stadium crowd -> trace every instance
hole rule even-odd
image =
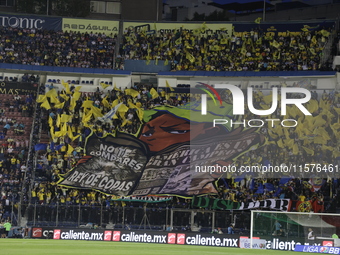
[[[123,38],[124,42],[121,46],[117,63],[120,63],[127,59],[146,60],[148,65],[151,60],[155,60],[156,65],[160,59],[165,61],[164,65],[171,63],[171,69],[177,71],[181,70],[192,71],[290,71],[315,70],[323,70],[328,67],[321,65],[321,58],[324,47],[331,32],[325,29],[313,30],[305,29],[298,34],[287,31],[285,35],[275,36],[267,35],[265,31],[260,28],[254,28],[248,33],[234,33],[229,37],[226,30],[218,34],[210,33],[205,36],[206,30],[203,25],[202,29],[197,29],[193,31],[183,30],[176,30],[172,32],[165,32],[158,30],[151,33],[142,30],[126,29]]]
[[[203,25],[202,28],[191,31],[183,29],[178,29],[168,32],[157,30],[148,31],[131,29],[124,30],[122,42],[115,60],[114,51],[117,40],[117,34],[106,35],[99,33],[83,33],[68,31],[53,31],[34,29],[26,29],[3,27],[0,31],[1,38],[0,47],[0,63],[70,67],[93,68],[105,68],[124,69],[124,61],[128,59],[137,60],[145,60],[148,65],[154,59],[157,65],[159,60],[165,61],[164,65],[170,64],[172,70],[180,70],[229,71],[291,71],[314,70],[325,70],[331,67],[321,64],[321,57],[329,36],[333,32],[329,29],[304,28],[300,33],[286,31],[285,35],[268,36],[260,27],[255,27],[248,33],[234,32],[229,36],[225,30],[217,34],[209,33]]]
[[[180,106],[195,100],[195,95],[170,92],[166,90],[156,91],[151,84],[140,84],[131,89],[122,90],[116,87],[109,91],[99,88],[94,93],[80,93],[73,84],[64,84],[65,88],[63,92],[43,87],[37,100],[39,104],[35,117],[39,116],[43,132],[47,132],[51,138],[50,145],[42,150],[38,149],[38,163],[34,169],[26,169],[27,155],[30,145],[28,140],[14,139],[7,135],[8,130],[14,130],[20,136],[23,127],[11,115],[12,111],[33,117],[34,99],[30,95],[0,103],[9,111],[0,110],[0,124],[3,129],[0,157],[0,188],[1,192],[0,219],[11,220],[13,207],[17,210],[21,195],[25,203],[45,205],[72,205],[116,207],[128,205],[124,202],[112,202],[110,197],[97,192],[63,188],[56,185],[60,174],[66,173],[83,155],[84,142],[91,129],[100,137],[118,131],[136,134],[142,124],[143,110],[162,105]],[[123,69],[124,59],[157,60],[163,60],[171,64],[173,70],[205,70],[209,71],[322,70],[320,59],[321,53],[330,32],[326,30],[305,31],[298,35],[289,34],[279,37],[268,37],[260,30],[254,29],[248,35],[225,37],[223,33],[209,35],[205,38],[195,31],[191,33],[185,30],[166,34],[157,31],[153,34],[128,30],[124,31],[124,41],[119,53],[121,59],[116,62],[116,69]],[[307,107],[313,114],[313,119],[303,119],[295,109],[291,109],[290,114],[301,121],[301,128],[285,130],[280,127],[263,128],[259,131],[267,138],[265,144],[256,150],[247,152],[233,163],[237,166],[243,165],[268,164],[279,165],[288,161],[297,165],[309,162],[326,164],[331,162],[337,165],[339,160],[338,123],[340,103],[338,91],[313,92],[313,100]],[[0,62],[21,64],[97,68],[112,68],[113,58],[116,37],[102,34],[82,34],[71,32],[57,32],[11,28],[2,28],[0,32],[2,36],[0,47]],[[287,198],[300,201],[315,200],[320,206],[316,211],[324,211],[333,212],[338,201],[336,196],[339,188],[338,178],[295,178],[289,175],[284,178],[263,178],[253,179],[249,176],[234,177],[226,175],[218,181],[219,197],[234,201],[252,201],[270,198]],[[110,122],[97,121],[101,114],[105,114],[118,103],[123,103],[124,109]],[[190,208],[190,200],[176,198],[170,202],[152,205],[156,207],[176,206]],[[260,89],[256,94],[255,108],[267,108],[270,102]],[[227,93],[222,96],[226,103],[232,103],[231,98]],[[38,145],[38,139],[34,135],[33,145]],[[32,180],[23,179],[25,172]],[[271,117],[280,118],[276,111]],[[258,118],[248,114],[247,118]],[[25,184],[22,195],[20,188]],[[34,132],[40,132],[36,125]]]
[[[152,87],[144,85],[133,88],[139,93],[133,97],[131,90],[121,91],[118,87],[104,94],[99,88],[95,93],[82,93],[71,112],[69,104],[61,104],[62,108],[55,107],[59,102],[50,104],[47,109],[43,107],[42,115],[46,120],[43,129],[50,132],[50,136],[54,137],[53,148],[49,147],[46,151],[41,152],[39,163],[36,170],[39,176],[45,177],[45,182],[37,183],[32,194],[32,199],[42,204],[48,203],[55,198],[61,199],[61,203],[78,204],[94,204],[98,205],[98,201],[106,201],[106,197],[98,193],[70,190],[53,185],[58,179],[58,175],[66,173],[77,161],[82,156],[85,137],[90,133],[90,128],[100,137],[119,131],[135,134],[142,123],[139,113],[139,108],[144,110],[163,104],[179,106],[190,101],[190,95],[173,94],[162,91],[153,98]],[[281,127],[263,128],[259,131],[268,138],[265,145],[256,150],[247,152],[233,163],[237,166],[262,164],[269,161],[272,165],[279,165],[288,161],[300,166],[303,162],[324,163],[330,162],[337,164],[339,155],[338,144],[338,113],[340,104],[338,92],[331,91],[318,94],[315,90],[313,99],[308,108],[314,115],[313,119],[300,120],[301,124],[310,127],[298,129],[282,129]],[[220,197],[235,201],[241,201],[260,200],[268,198],[289,198],[293,200],[308,200],[317,199],[322,204],[325,198],[328,203],[333,197],[338,187],[336,179],[330,188],[330,180],[318,180],[297,178],[287,175],[284,181],[279,178],[271,178],[269,174],[268,178],[255,179],[250,182],[251,176],[234,177],[226,175],[223,183],[220,179],[221,189]],[[90,101],[104,114],[110,109],[105,106],[124,102],[124,111],[117,114],[117,118],[105,123],[101,122],[93,110],[90,117],[85,111],[84,103]],[[62,119],[57,125],[58,119],[63,114],[72,114],[72,119],[66,122],[70,129],[65,136],[59,136],[59,130],[63,129]],[[262,92],[258,91],[255,97],[257,102],[266,102],[266,98],[271,95],[264,96]],[[231,97],[225,94],[225,101],[231,104]],[[58,98],[62,103],[64,99],[63,93],[60,93]],[[292,109],[290,113],[295,117],[300,115]],[[271,118],[280,118],[276,111]],[[75,93],[75,88],[71,86],[70,93]],[[266,107],[259,104],[254,107]],[[256,118],[249,114],[248,118]],[[52,126],[57,128],[51,130]]]
[[[0,31],[1,38],[0,49],[0,63],[32,65],[55,66],[70,67],[93,68],[112,68],[113,62],[114,49],[116,41],[116,35],[107,36],[99,33],[92,33],[81,34],[70,31],[68,32],[33,29],[26,29],[7,27],[2,27]]]
[[[110,202],[110,197],[97,192],[63,188],[55,185],[59,175],[67,172],[83,154],[84,139],[90,132],[90,127],[99,137],[119,131],[135,134],[142,123],[138,109],[147,109],[164,104],[179,106],[196,99],[194,95],[168,93],[164,90],[156,94],[152,90],[152,86],[140,84],[132,90],[121,91],[118,87],[106,93],[99,89],[93,93],[81,93],[72,111],[67,103],[68,98],[64,99],[67,89],[74,97],[75,87],[66,88],[63,93],[56,93],[58,101],[52,104],[51,99],[44,98],[50,103],[47,107],[42,101],[38,108],[43,130],[48,132],[54,139],[46,150],[38,150],[39,158],[34,174],[33,188],[28,195],[29,187],[25,188],[24,200],[33,204],[70,206],[79,204],[98,209],[101,204],[106,207],[115,206],[126,206],[125,202]],[[297,165],[304,162],[323,163],[332,162],[337,165],[339,159],[338,138],[338,115],[340,103],[338,91],[318,92],[314,91],[311,104],[307,108],[313,113],[313,120],[302,120],[302,125],[309,125],[309,129],[290,129],[288,133],[280,128],[263,128],[259,131],[268,138],[265,145],[256,150],[247,152],[234,162],[235,166],[245,165],[268,164],[279,165],[287,161]],[[339,187],[337,179],[322,178],[316,180],[312,178],[304,179],[288,175],[283,178],[271,178],[253,179],[249,176],[234,177],[228,176],[219,180],[219,197],[225,199],[241,202],[261,200],[269,198],[287,198],[300,201],[315,201],[319,204],[318,211],[333,211],[337,203],[336,196]],[[2,194],[1,217],[8,220],[14,204],[16,208],[19,201],[20,189],[23,179],[23,174],[26,170],[25,162],[28,146],[28,141],[14,141],[6,136],[1,147],[1,188]],[[110,122],[99,122],[95,113],[86,119],[84,102],[91,101],[94,106],[104,113],[117,101],[124,102],[125,107],[122,113]],[[62,114],[73,115],[66,123],[70,128],[66,135],[58,136],[59,126],[62,130],[62,122],[57,125],[58,120]],[[177,206],[190,208],[190,201],[178,199],[171,202],[153,205],[158,207]],[[264,95],[260,90],[255,93],[256,102],[265,102],[270,95]],[[227,93],[222,96],[227,103],[231,103],[232,98]],[[295,117],[300,114],[291,109],[290,113]],[[267,107],[262,104],[255,104],[255,107]],[[276,112],[271,118],[279,118]],[[8,149],[12,146],[16,153]],[[247,116],[252,119],[257,116]],[[138,96],[132,92],[138,92]],[[10,123],[6,118],[6,124]],[[57,127],[52,130],[51,126]],[[47,92],[43,91],[41,96]]]

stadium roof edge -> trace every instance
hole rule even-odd
[[[102,68],[74,68],[68,67],[46,66],[40,66],[30,65],[14,64],[0,63],[0,69],[5,69],[13,71],[20,71],[31,72],[31,71],[47,73],[74,73],[90,75],[131,75],[132,73],[131,71],[123,70],[104,69]]]
[[[200,76],[231,77],[261,77],[265,76],[278,77],[296,77],[317,76],[321,77],[323,76],[327,77],[336,75],[336,71],[265,71],[261,72],[249,71],[224,71],[220,72],[210,71],[179,71],[171,72],[165,71],[167,72],[160,72],[156,75],[161,76],[189,76],[191,77],[196,76]]]

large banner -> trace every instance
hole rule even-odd
[[[1,13],[3,14],[0,14],[0,26],[3,27],[21,28],[24,29],[40,29],[53,30],[57,31],[61,30],[62,18],[60,17],[52,17],[42,16],[28,15],[6,14]]]
[[[19,95],[34,94],[34,95],[37,93],[38,85],[37,83],[32,83],[14,82],[0,82],[0,94],[7,94],[16,95],[21,94]]]
[[[256,29],[261,31],[267,36],[286,36],[288,32],[292,35],[300,34],[305,31],[309,31],[326,29],[334,27],[335,21],[310,22],[305,22],[301,23],[297,22],[291,23],[264,23],[256,24],[255,22],[251,23],[237,23],[233,24],[234,26],[235,36],[250,35],[252,30]]]
[[[164,106],[143,112],[145,123],[137,137],[131,135],[120,133],[99,138],[94,134],[90,135],[87,140],[85,150],[86,155],[81,159],[73,169],[64,175],[58,183],[60,185],[70,187],[96,190],[108,194],[121,196],[170,195],[176,195],[186,197],[191,197],[195,195],[214,194],[218,193],[215,181],[225,173],[223,172],[207,171],[197,168],[203,165],[226,164],[250,149],[254,149],[261,144],[262,140],[260,135],[253,129],[244,130],[239,128],[231,132],[223,129],[212,129],[207,127],[210,123],[195,124],[190,128],[191,109]],[[218,131],[215,136],[210,136],[214,131]]]
[[[192,245],[243,248],[251,248],[249,237],[235,234],[216,234],[192,232],[176,232],[132,230],[108,229],[69,228],[60,228],[38,227],[34,226],[31,230],[30,236],[34,239],[51,238],[58,240],[73,240],[126,242],[145,243],[173,244],[180,245]],[[332,254],[340,254],[340,248],[325,246],[335,239],[328,238],[305,241],[304,237],[291,236],[288,240],[286,236],[281,238],[269,236],[258,238],[256,235],[253,240],[253,248],[262,249],[282,250],[291,251],[316,252]]]
[[[168,33],[173,32],[178,29],[183,30],[189,31],[195,33],[199,33],[202,35],[208,35],[215,34],[224,33],[228,36],[231,36],[232,32],[232,28],[233,24],[231,23],[208,23],[210,24],[202,23],[160,23],[138,22],[123,22],[123,30],[129,29],[133,29],[137,31],[154,31],[158,30],[161,32]]]
[[[172,244],[185,245],[217,246],[222,247],[230,247],[239,248],[239,236],[237,235],[215,234],[217,235],[206,233],[190,233],[192,232],[181,233],[157,231],[142,231],[108,230],[76,229],[54,229],[53,239],[60,240],[76,240],[99,241],[129,242],[146,243]]]
[[[153,203],[158,203],[162,202],[171,201],[173,197],[169,196],[113,196],[112,195],[111,200],[116,201],[134,202]]]
[[[96,33],[103,33],[107,35],[113,35],[118,34],[119,30],[119,21],[105,20],[99,20],[81,19],[63,18],[62,21],[62,30],[65,31],[71,31],[83,33],[91,33],[89,32]]]
[[[290,211],[290,199],[269,199],[252,202],[234,202],[230,200],[225,200],[206,197],[192,197],[192,206],[202,208],[210,208],[213,210],[238,210],[263,209],[267,209],[283,211]]]
[[[144,31],[147,33],[153,33],[156,31],[167,33],[173,32],[177,30],[181,30],[193,32],[195,34],[207,35],[218,34],[223,34],[227,36],[231,36],[233,31],[236,36],[250,35],[252,30],[259,30],[267,36],[286,36],[287,33],[298,34],[304,31],[308,31],[325,29],[332,28],[335,22],[333,21],[311,22],[298,23],[294,22],[290,23],[262,23],[258,24],[254,22],[246,23],[204,23],[162,23],[140,22],[123,22],[123,30],[132,29],[136,31]]]
[[[119,133],[115,138],[111,135],[99,139],[95,134],[88,137],[86,145],[86,156],[80,160],[75,168],[68,173],[59,184],[70,187],[90,189],[96,190],[104,193],[125,196],[131,194],[134,188],[140,179],[148,159],[146,146],[141,141],[130,135]]]

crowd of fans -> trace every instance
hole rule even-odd
[[[132,96],[118,88],[104,93],[99,89],[93,93],[82,93],[71,113],[66,103],[60,108],[51,103],[49,110],[43,109],[42,117],[46,119],[43,129],[51,133],[47,118],[51,117],[52,121],[50,125],[56,127],[53,132],[58,132],[57,116],[63,114],[72,114],[73,118],[67,123],[71,128],[73,134],[62,137],[55,137],[53,148],[49,147],[46,152],[41,152],[39,163],[36,169],[37,173],[43,178],[44,182],[37,183],[31,195],[35,202],[46,204],[56,200],[63,204],[74,205],[81,203],[82,205],[93,206],[107,203],[108,198],[104,195],[90,191],[76,191],[72,189],[61,188],[52,184],[58,180],[58,175],[66,173],[77,161],[82,156],[85,137],[90,133],[90,128],[100,137],[119,131],[135,134],[142,122],[138,112],[139,107],[144,110],[163,104],[178,106],[190,102],[190,94],[169,94],[160,92],[157,98],[152,99],[150,91],[152,87],[148,85],[140,85],[133,88],[138,92],[138,96]],[[313,104],[309,108],[313,114],[313,121],[300,119],[300,125],[310,125],[299,133],[299,129],[291,129],[287,132],[277,127],[272,129],[264,127],[259,131],[268,139],[265,145],[256,150],[251,150],[240,157],[233,163],[237,166],[262,164],[267,161],[274,165],[279,165],[288,161],[296,165],[301,165],[305,162],[322,163],[326,164],[330,163],[337,164],[338,158],[338,129],[337,125],[338,115],[337,109],[340,104],[338,92],[333,91],[315,92],[313,94]],[[319,208],[318,211],[333,211],[337,202],[334,198],[338,188],[337,179],[327,180],[327,176],[321,179],[321,184],[309,178],[295,178],[290,175],[284,176],[286,181],[268,175],[264,178],[253,179],[249,176],[244,176],[240,179],[232,176],[226,176],[219,181],[220,189],[220,198],[241,202],[246,202],[271,198],[286,198],[303,201],[316,200],[320,204],[327,202],[325,206]],[[98,120],[94,114],[90,119],[84,120],[84,102],[91,100],[94,106],[104,113],[109,110],[106,105],[111,105],[117,100],[125,104],[126,110],[111,121],[104,123]],[[257,102],[263,102],[265,97],[260,90],[255,96]],[[232,103],[230,95],[224,94],[224,100],[228,103]],[[270,118],[281,118],[276,111]],[[66,144],[71,144],[74,150],[68,151]],[[63,103],[64,97],[61,92],[58,99]],[[327,130],[328,137],[326,137],[321,129]],[[74,87],[70,87],[70,93],[74,93]],[[255,108],[260,108],[261,104],[255,104]],[[258,118],[258,117],[250,115],[246,118]],[[295,149],[290,141],[297,145]],[[314,135],[308,138],[309,133]],[[318,139],[319,134],[322,139]]]
[[[26,29],[7,27],[2,27],[0,31],[1,38],[0,47],[0,63],[48,66],[74,67],[85,68],[112,68],[113,62],[114,49],[116,41],[116,36],[112,35],[108,36],[104,34],[96,33],[90,33],[82,34],[70,31],[68,32],[58,31],[58,32],[46,30],[32,29]]]
[[[22,117],[32,118],[33,116],[34,105],[33,104],[34,100],[33,95],[16,95],[5,98],[1,96],[0,109],[0,125],[2,132],[0,132],[1,143],[0,146],[0,189],[1,193],[0,214],[0,226],[3,222],[5,224],[13,220],[13,216],[12,212],[14,208],[17,209],[18,204],[20,201],[20,194],[24,178],[27,168],[26,164],[29,147],[29,137],[31,126],[26,126],[29,122],[23,123]]]
[[[151,60],[157,61],[162,60],[171,64],[171,69],[175,71],[183,70],[190,71],[290,71],[315,70],[324,70],[330,67],[321,66],[321,58],[324,47],[330,34],[330,31],[324,29],[303,31],[299,34],[287,32],[286,35],[275,36],[267,35],[265,31],[259,28],[254,28],[248,33],[233,33],[230,38],[224,30],[218,34],[201,34],[206,30],[201,30],[197,31],[177,30],[170,32],[163,32],[159,30],[154,33],[148,33],[145,31],[130,29],[124,31],[123,43],[120,48],[119,63],[126,59],[139,60],[146,60],[147,65]]]
[[[0,155],[0,188],[1,192],[0,219],[5,220],[14,219],[10,211],[17,210],[21,195],[22,202],[54,208],[58,205],[68,208],[78,205],[94,208],[95,212],[88,214],[88,220],[98,214],[98,207],[111,208],[128,207],[130,203],[111,201],[111,197],[92,191],[62,188],[56,185],[60,175],[70,170],[84,153],[83,148],[86,136],[93,130],[99,137],[118,131],[135,134],[139,131],[142,124],[142,112],[159,105],[181,106],[195,99],[195,95],[168,92],[161,89],[155,97],[152,92],[153,84],[137,84],[133,89],[136,94],[116,87],[105,93],[99,87],[94,93],[79,93],[74,85],[68,84],[63,92],[52,92],[48,86],[40,91],[41,96],[51,93],[49,97],[41,98],[35,116],[33,112],[35,102],[31,95],[17,96],[11,100],[1,102],[8,112],[1,108],[0,124],[3,128],[3,134]],[[320,63],[321,54],[330,32],[326,30],[305,31],[300,34],[272,37],[265,35],[260,29],[254,29],[248,35],[225,37],[223,33],[210,35],[204,37],[199,33],[183,30],[165,34],[157,31],[153,34],[148,34],[143,31],[126,30],[120,50],[120,61],[116,62],[116,69],[123,69],[124,59],[153,60],[164,60],[172,65],[173,70],[241,71],[290,70],[319,70],[323,68]],[[234,161],[235,166],[262,164],[280,165],[288,161],[298,166],[307,162],[338,165],[339,156],[338,129],[338,122],[340,103],[338,91],[313,92],[313,102],[308,105],[314,119],[303,118],[293,109],[293,118],[299,118],[301,128],[283,130],[281,127],[263,128],[258,131],[267,138],[265,144],[256,150],[251,150]],[[71,32],[57,32],[11,28],[2,28],[0,32],[2,36],[0,47],[0,62],[20,64],[94,68],[112,68],[114,49],[116,37],[102,34],[82,34]],[[261,178],[225,176],[218,181],[219,198],[240,202],[246,202],[271,198],[287,198],[300,201],[317,201],[321,206],[318,211],[333,212],[338,202],[336,197],[339,186],[337,178],[297,178],[287,175],[284,181],[280,178]],[[8,130],[15,130],[16,135],[22,134],[23,127],[10,115],[16,111],[39,120],[43,132],[48,133],[52,140],[47,148],[38,151],[38,162],[35,166],[32,159],[27,159],[29,148],[38,142],[39,125],[35,125],[32,144],[27,140],[13,139],[7,135]],[[89,108],[84,107],[85,102],[91,102],[98,111],[105,115],[117,102],[125,104],[125,110],[108,122],[99,122],[95,110],[89,114]],[[190,208],[190,200],[175,198],[171,202],[149,205],[154,210],[171,206]],[[264,108],[270,105],[262,91],[258,90],[255,95],[255,108]],[[70,120],[64,121],[68,127],[65,135],[59,135],[63,129],[60,119],[61,114],[73,116]],[[65,214],[64,220],[74,220],[76,214],[74,210],[71,214]],[[224,93],[223,100],[227,103],[232,103],[230,95]],[[31,81],[31,77],[25,74],[21,81]],[[276,111],[270,118],[281,118]],[[53,216],[45,210],[41,215]],[[247,114],[248,119],[259,117]]]
[[[76,67],[87,68],[105,68],[124,69],[124,60],[145,60],[147,65],[153,59],[157,65],[159,60],[165,61],[165,65],[170,64],[172,70],[178,70],[231,71],[290,71],[313,70],[325,70],[331,67],[320,64],[323,51],[332,29],[306,29],[299,34],[287,31],[285,35],[269,35],[259,27],[255,27],[248,33],[233,32],[230,36],[224,31],[217,33],[208,33],[204,27],[190,31],[183,29],[176,29],[171,32],[164,32],[160,30],[149,31],[130,29],[124,30],[119,52],[114,60],[117,34],[106,35],[99,33],[83,33],[68,31],[53,31],[34,29],[26,29],[3,27],[0,31],[1,38],[0,47],[0,63],[48,66]]]

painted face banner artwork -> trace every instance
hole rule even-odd
[[[96,190],[108,194],[120,196],[175,195],[186,197],[191,197],[195,195],[214,194],[218,193],[214,181],[223,176],[224,172],[198,171],[196,169],[206,165],[226,164],[238,156],[261,143],[261,139],[254,129],[243,130],[237,129],[230,132],[215,128],[213,132],[216,136],[210,136],[210,123],[190,123],[191,110],[175,107],[167,107],[163,106],[144,112],[145,123],[138,137],[118,132],[117,136],[109,135],[104,138],[99,138],[94,134],[88,137],[85,150],[86,154],[71,171],[66,174],[58,184],[64,186]]]

